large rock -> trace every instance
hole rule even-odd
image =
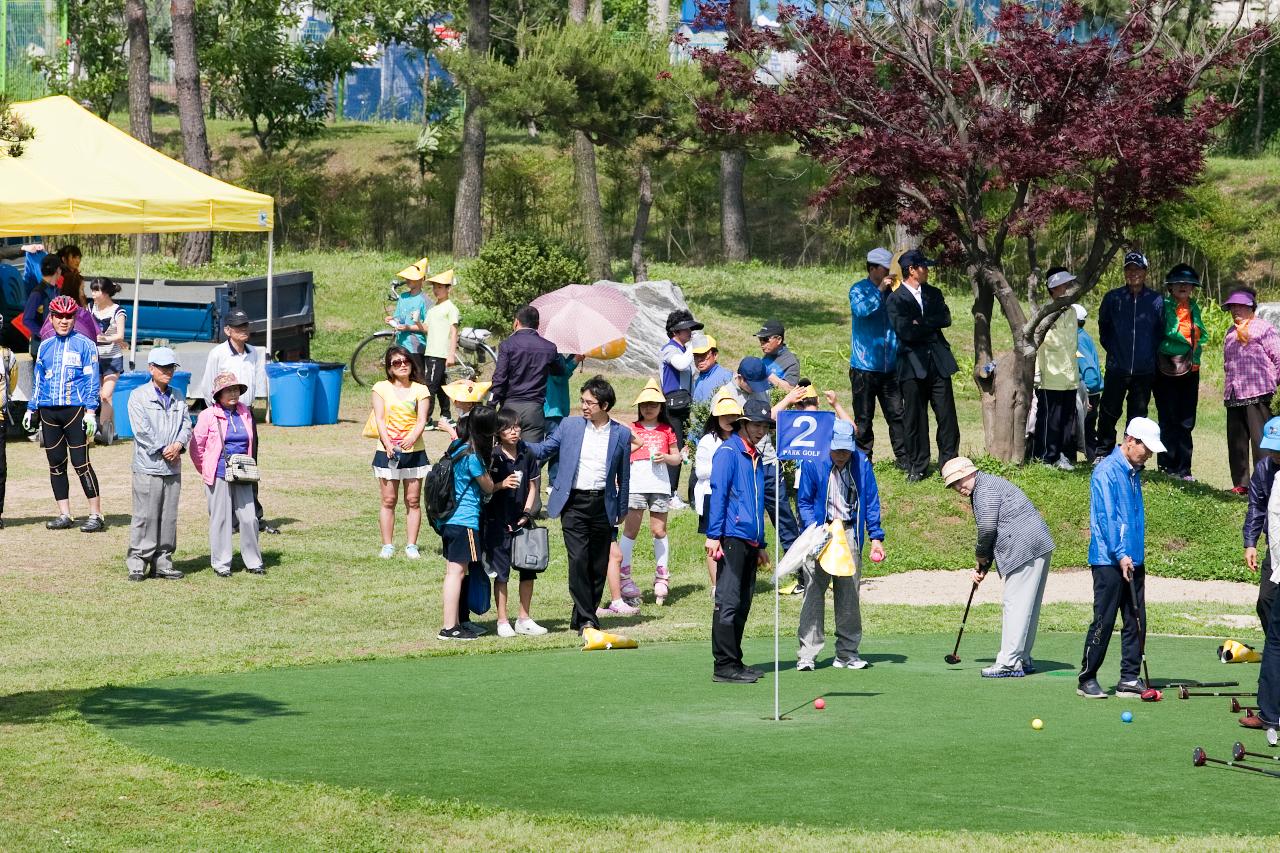
[[[583,370],[589,375],[593,372],[602,372],[659,378],[659,351],[669,338],[665,331],[666,318],[672,310],[688,308],[680,288],[671,281],[660,280],[625,284],[609,281],[595,282],[608,284],[623,292],[638,310],[628,330],[626,352],[619,358],[607,361],[590,359],[584,363]]]
[[[1256,310],[1256,314],[1270,324],[1280,330],[1280,303],[1276,302],[1266,302],[1264,303],[1259,303]]]

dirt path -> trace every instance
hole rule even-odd
[[[929,571],[917,570],[864,580],[861,589],[862,600],[871,603],[928,605],[933,604],[965,604],[971,583],[969,571]],[[1254,584],[1224,581],[1188,580],[1148,576],[1146,580],[1146,597],[1148,602],[1178,603],[1183,602],[1211,602],[1252,607],[1256,600],[1258,587]],[[1044,602],[1090,603],[1093,599],[1091,572],[1081,569],[1051,571],[1046,587]],[[1003,587],[994,572],[980,587],[974,599],[975,603],[1000,603]]]

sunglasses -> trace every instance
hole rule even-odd
[[[74,319],[76,315],[73,313],[55,313],[51,314],[53,319]]]
[[[396,367],[407,366],[411,363],[407,360],[403,359],[393,359],[390,363],[391,367]]]

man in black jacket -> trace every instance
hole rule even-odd
[[[951,377],[959,369],[941,329],[951,326],[951,313],[940,290],[928,284],[928,268],[936,264],[917,249],[904,252],[899,261],[904,277],[903,283],[886,298],[885,303],[889,321],[898,339],[897,374],[903,397],[903,418],[908,466],[907,482],[921,482],[928,472],[930,453],[928,434],[929,423],[927,406],[932,405],[937,424],[936,435],[940,466],[958,455],[959,433]]]

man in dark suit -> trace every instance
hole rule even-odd
[[[937,424],[936,434],[939,456],[939,467],[958,455],[959,433],[951,380],[958,367],[950,348],[941,330],[952,325],[950,312],[941,290],[928,284],[928,268],[935,265],[917,248],[903,254],[898,262],[905,276],[902,284],[886,298],[886,309],[890,323],[899,341],[897,372],[903,399],[903,418],[908,466],[907,482],[922,481],[928,472],[930,455],[927,406],[932,405]]]
[[[580,633],[584,627],[599,628],[596,612],[606,580],[610,549],[628,505],[631,441],[631,430],[611,419],[609,413],[616,402],[616,393],[608,381],[597,375],[582,385],[580,400],[582,417],[565,417],[547,440],[530,445],[530,449],[540,461],[557,455],[559,462],[547,506],[549,517],[560,517],[568,560],[568,584],[573,606],[570,627]]]

